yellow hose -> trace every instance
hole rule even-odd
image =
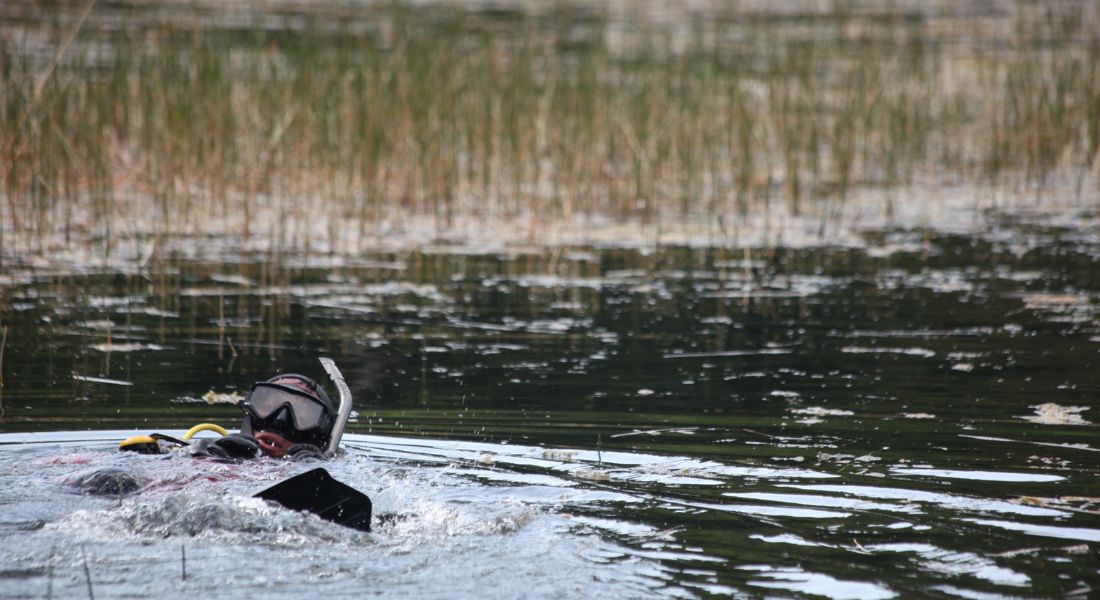
[[[185,440],[189,440],[198,433],[204,431],[214,431],[223,436],[229,436],[229,431],[218,425],[211,423],[203,423],[194,426],[188,430],[182,439]]]
[[[120,442],[119,446],[120,450],[127,450],[146,453],[159,453],[156,440],[152,437],[147,435],[136,435]]]

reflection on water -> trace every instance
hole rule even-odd
[[[935,593],[955,597],[1085,595],[1100,586],[1095,547],[1100,540],[1097,455],[1100,237],[1092,230],[1007,222],[1008,231],[981,236],[889,232],[891,251],[855,249],[577,248],[550,253],[475,254],[414,252],[347,258],[326,256],[167,258],[140,269],[6,261],[0,285],[0,314],[6,329],[2,430],[69,433],[12,434],[0,438],[1,590],[19,595],[83,595],[82,548],[98,595],[154,590],[153,580],[175,589],[210,590],[242,580],[244,589],[301,593],[306,583],[334,592],[368,589],[395,594],[565,597],[818,595],[833,598],[903,597]],[[357,396],[345,458],[333,466],[334,475],[371,494],[378,512],[404,515],[366,536],[245,499],[252,491],[294,473],[295,464],[225,465],[118,455],[109,443],[130,432],[182,428],[203,420],[234,424],[240,415],[223,399],[278,369],[318,374],[317,355],[335,357]],[[131,469],[143,482],[140,492],[119,497],[80,494],[70,483],[98,466]],[[256,545],[268,554],[300,557],[279,571],[247,562]],[[188,579],[180,581],[180,546],[185,546]]]

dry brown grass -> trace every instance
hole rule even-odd
[[[910,9],[857,11],[839,2],[831,12],[791,15],[716,10],[707,20],[627,24],[593,12],[582,20],[566,9],[535,14],[378,6],[353,11],[238,15],[235,25],[179,6],[169,17],[128,8],[119,27],[118,8],[95,8],[82,24],[79,6],[52,6],[28,21],[8,17],[0,44],[0,171],[4,251],[47,252],[55,246],[111,239],[120,232],[154,234],[230,231],[245,241],[258,236],[285,247],[312,243],[303,221],[323,214],[332,240],[366,232],[394,214],[433,214],[443,227],[457,216],[489,220],[527,215],[566,222],[588,214],[657,222],[691,214],[731,220],[781,201],[796,213],[811,205],[842,200],[852,189],[889,188],[918,180],[1031,185],[1100,171],[1100,19],[1088,3],[1017,7],[1012,15],[939,16]]]

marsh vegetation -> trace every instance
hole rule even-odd
[[[693,218],[728,235],[748,216],[776,210],[828,220],[855,191],[877,190],[887,211],[900,189],[949,185],[1095,197],[1100,143],[1100,12],[1090,3],[979,5],[838,2],[767,10],[751,3],[705,3],[692,10],[658,9],[656,4],[564,2],[533,7],[378,4],[265,5],[57,2],[5,7],[0,22],[0,157],[3,251],[49,251],[97,240],[113,243],[130,238],[217,233],[247,244],[354,252],[368,247],[412,216],[429,216],[440,237],[459,222],[525,223],[527,237],[536,240],[542,227],[602,218],[668,227]]]

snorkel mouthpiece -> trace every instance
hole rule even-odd
[[[262,451],[266,454],[276,458],[280,458],[286,455],[290,450],[296,444],[276,433],[269,431],[264,431],[259,433],[255,436],[260,445]]]

